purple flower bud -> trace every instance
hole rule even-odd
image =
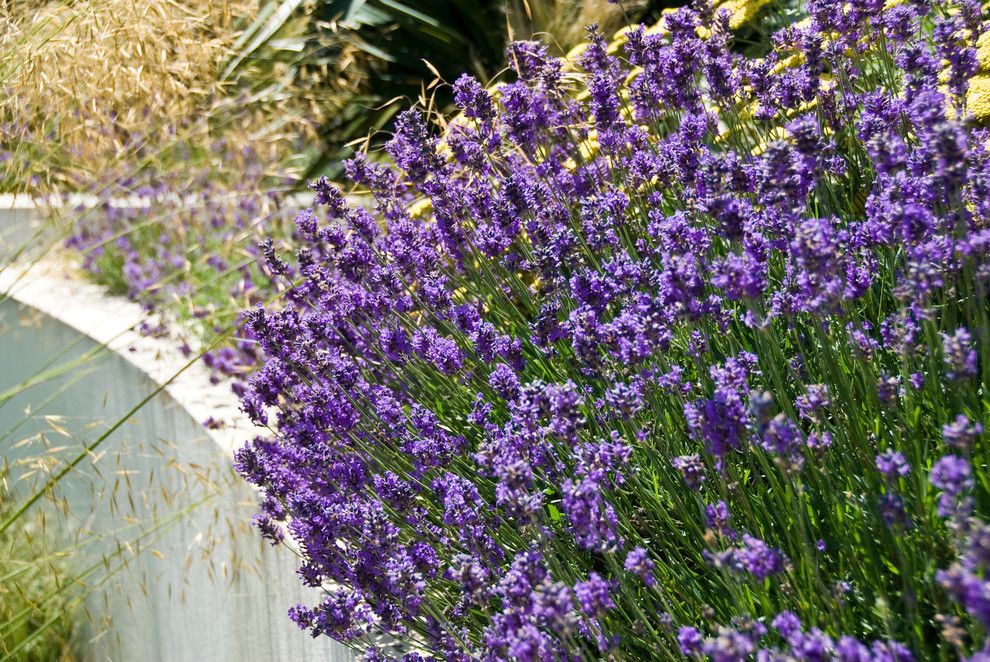
[[[512,400],[519,394],[520,386],[518,378],[514,371],[507,365],[503,363],[499,363],[495,367],[490,376],[489,383],[498,395],[505,400]]]
[[[703,640],[700,634],[695,628],[688,626],[684,626],[679,629],[677,638],[680,651],[684,656],[693,656],[700,653]]]
[[[942,348],[944,360],[947,370],[946,374],[949,379],[960,379],[972,376],[977,374],[977,353],[972,347],[972,337],[966,328],[959,328],[953,335],[942,334],[943,342]]]
[[[885,451],[876,457],[876,468],[889,479],[906,476],[910,471],[910,466],[904,456],[890,448]]]
[[[948,455],[941,458],[933,465],[930,476],[930,480],[933,486],[951,495],[957,495],[969,490],[973,487],[972,471],[969,463],[962,458],[955,455]]]
[[[748,534],[744,534],[742,538],[742,545],[733,551],[733,558],[740,567],[754,576],[758,579],[763,580],[772,575],[783,571],[785,558],[779,549],[772,548],[763,541]]]
[[[672,463],[675,469],[681,472],[683,478],[687,485],[693,489],[699,489],[701,485],[705,482],[705,467],[699,455],[688,455],[673,458]]]
[[[582,612],[591,617],[597,617],[607,610],[614,608],[615,604],[610,595],[611,586],[597,573],[591,572],[587,581],[577,582],[574,586],[574,592]]]
[[[649,558],[648,551],[642,547],[636,547],[627,554],[624,564],[624,569],[637,575],[641,578],[647,586],[652,586],[656,585],[656,580],[654,574],[655,563]]]
[[[727,504],[721,500],[717,502],[718,503],[706,505],[705,509],[706,517],[706,526],[721,535],[727,536],[734,539],[736,532],[728,527],[731,517]]]
[[[973,423],[965,414],[959,414],[953,422],[943,426],[943,438],[946,444],[952,448],[963,451],[967,451],[971,449],[976,439],[983,431],[983,426],[979,423]]]
[[[800,619],[796,615],[789,611],[784,611],[777,615],[772,622],[773,627],[778,631],[783,638],[788,639],[795,633],[800,631],[802,626]]]
[[[964,495],[974,486],[971,465],[964,459],[954,455],[947,455],[938,460],[932,467],[930,478],[932,485],[944,492],[940,497],[937,511],[940,517],[950,517],[958,519],[967,516],[972,505],[972,501]]]

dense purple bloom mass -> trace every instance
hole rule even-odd
[[[392,166],[361,155],[345,164],[352,183],[372,196],[374,209],[348,205],[345,194],[324,180],[315,183],[319,207],[299,215],[296,258],[265,247],[262,261],[285,293],[277,303],[250,311],[245,324],[263,360],[243,398],[244,410],[275,432],[237,451],[236,469],[267,496],[257,525],[273,542],[288,538],[300,549],[302,582],[329,591],[323,602],[291,611],[300,626],[372,650],[381,631],[433,660],[676,659],[898,661],[987,654],[979,627],[988,620],[987,443],[983,436],[990,271],[990,136],[970,114],[967,92],[982,16],[977,5],[811,0],[807,19],[777,31],[759,58],[733,42],[732,20],[704,4],[667,13],[660,29],[630,29],[614,50],[594,30],[581,57],[565,64],[534,41],[510,46],[511,82],[489,91],[471,77],[456,80],[453,94],[463,113],[438,130],[418,108],[401,113],[387,150]]]

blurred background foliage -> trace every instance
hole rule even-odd
[[[0,2],[0,80],[6,92],[0,103],[0,189],[7,192],[79,191],[121,183],[132,186],[134,173],[188,170],[189,163],[206,165],[215,181],[235,181],[247,160],[263,163],[273,185],[282,186],[286,174],[297,184],[318,174],[337,175],[340,160],[369,138],[378,145],[398,108],[418,100],[442,110],[451,102],[448,85],[465,71],[488,82],[504,68],[506,42],[535,35],[562,55],[585,39],[584,26],[596,21],[607,34],[632,21],[655,21],[663,8],[680,0],[505,0],[180,0],[164,3],[134,3],[129,0],[55,0],[39,3]]]
[[[284,0],[278,7],[271,1],[244,35],[257,34],[234,57],[229,67],[250,69],[258,63],[278,63],[292,72],[292,84],[308,93],[322,110],[318,128],[320,154],[311,154],[307,176],[338,173],[340,159],[352,152],[355,143],[380,142],[379,133],[399,109],[415,101],[443,110],[451,103],[449,86],[430,84],[435,81],[452,82],[465,71],[488,83],[504,68],[506,43],[513,39],[537,37],[561,55],[586,40],[585,26],[596,22],[608,35],[629,22],[657,17],[662,8],[679,3],[672,1],[625,0],[622,5],[602,0],[353,0],[321,0],[308,5],[294,0]],[[306,16],[300,25],[293,18]]]

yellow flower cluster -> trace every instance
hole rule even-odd
[[[732,13],[729,23],[731,29],[736,30],[749,23],[770,0],[728,0],[718,5],[716,9],[729,9]]]
[[[980,73],[970,79],[966,102],[969,110],[976,119],[983,120],[990,118],[990,74],[984,73]]]
[[[990,119],[990,32],[985,32],[977,41],[977,56],[980,72],[970,79],[966,102],[968,110],[980,121]]]

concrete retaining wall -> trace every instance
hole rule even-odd
[[[16,498],[35,492],[56,471],[151,393],[167,386],[87,456],[51,495],[37,505],[60,533],[62,544],[77,544],[72,561],[76,569],[127,561],[123,570],[94,570],[87,606],[86,658],[92,660],[191,661],[352,660],[355,654],[328,638],[312,639],[288,620],[286,610],[299,602],[316,603],[319,592],[304,590],[295,574],[295,558],[292,549],[268,547],[248,525],[257,497],[230,471],[230,453],[258,432],[237,409],[237,401],[227,384],[211,385],[207,368],[197,363],[176,374],[187,362],[170,340],[144,337],[134,331],[143,319],[140,306],[105,294],[101,288],[77,278],[58,261],[43,258],[31,266],[4,266],[0,272],[0,293],[10,296],[0,304],[0,393],[46,370],[56,375],[0,404],[0,457],[10,468]],[[32,232],[38,216],[21,200],[0,200],[0,256]],[[207,430],[199,424],[210,416],[225,422],[223,429]]]

